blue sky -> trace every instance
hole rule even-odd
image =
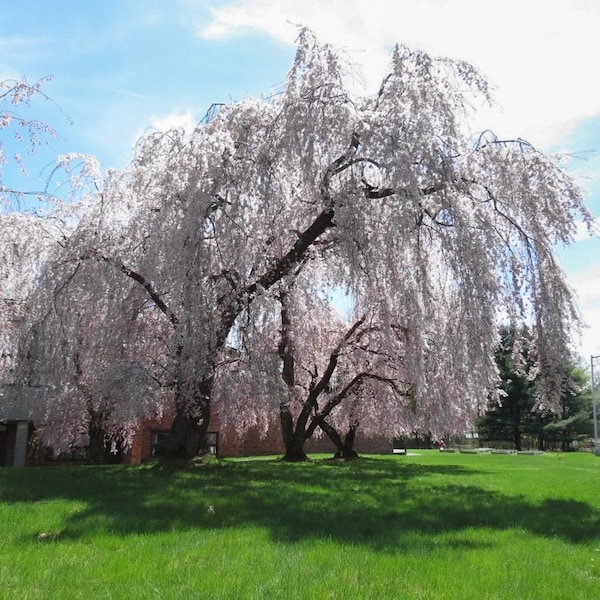
[[[37,101],[28,113],[48,122],[58,131],[62,139],[61,143],[54,142],[43,157],[73,151],[95,154],[105,166],[123,166],[130,154],[131,147],[141,132],[171,115],[189,113],[198,120],[212,102],[224,102],[262,93],[283,80],[293,55],[293,47],[260,35],[233,43],[205,39],[196,34],[194,23],[208,22],[209,13],[201,8],[193,11],[194,19],[186,20],[186,12],[168,8],[172,3],[147,0],[95,0],[90,2],[28,0],[20,3],[7,2],[0,4],[0,78],[5,79],[26,75],[31,82],[49,74],[54,78],[44,89],[61,108]]]
[[[25,159],[30,172],[27,180],[10,180],[23,189],[40,190],[57,155],[75,151],[98,156],[104,168],[125,166],[136,138],[148,128],[198,122],[213,102],[226,102],[250,95],[265,95],[281,87],[293,57],[296,23],[312,27],[321,38],[344,48],[363,69],[366,86],[377,86],[390,48],[396,41],[437,54],[464,59],[479,67],[490,79],[495,88],[496,107],[481,111],[473,125],[474,130],[491,128],[502,137],[523,137],[544,151],[563,151],[577,155],[570,167],[587,191],[589,208],[600,217],[600,84],[596,75],[600,46],[600,3],[593,0],[315,0],[25,0],[18,2],[0,1],[0,81],[26,75],[30,81],[49,74],[54,79],[43,88],[56,104],[37,99],[24,115],[49,122],[62,137]],[[584,319],[590,324],[578,348],[585,358],[600,353],[600,240],[586,237],[558,254],[577,294]],[[8,169],[5,176],[13,178],[13,170]]]

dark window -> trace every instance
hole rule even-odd
[[[165,456],[168,450],[169,432],[167,431],[151,431],[151,458],[159,458]],[[207,443],[210,454],[218,455],[218,440],[219,432],[207,432]]]
[[[151,458],[159,458],[166,455],[168,449],[169,431],[151,431]]]
[[[81,447],[74,444],[71,444],[68,449],[54,456],[52,456],[52,460],[63,461],[87,461],[87,452],[86,448]]]

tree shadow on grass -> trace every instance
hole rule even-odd
[[[468,479],[478,471],[451,465],[400,464],[393,461],[363,459],[349,466],[321,460],[311,464],[293,464],[270,462],[225,463],[191,470],[176,469],[161,465],[141,467],[91,467],[60,469],[7,470],[0,473],[0,510],[11,510],[1,505],[13,502],[43,502],[62,499],[81,503],[77,510],[65,511],[60,539],[83,539],[108,532],[120,535],[168,531],[209,530],[255,526],[267,529],[275,541],[291,543],[309,539],[324,538],[386,550],[408,548],[418,536],[422,544],[475,545],[484,543],[448,538],[441,542],[440,536],[476,528],[499,530],[518,528],[543,537],[556,537],[572,543],[584,543],[596,538],[600,529],[600,512],[585,502],[548,498],[536,504],[524,496],[515,496],[473,485]]]

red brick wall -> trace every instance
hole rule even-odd
[[[152,438],[152,432],[169,432],[174,418],[170,416],[166,416],[161,419],[149,419],[141,421],[138,430],[134,436],[132,445],[128,452],[124,454],[122,462],[125,464],[137,464],[151,460]],[[209,427],[210,432],[218,432],[220,425],[218,415],[216,413],[211,416]],[[219,446],[220,444],[220,435],[219,437]]]
[[[219,452],[220,456],[229,457],[268,455],[283,455],[285,451],[279,421],[275,419],[270,426],[266,437],[261,437],[257,429],[252,429],[243,436],[238,435],[234,429],[223,430],[220,435]],[[355,442],[355,449],[358,453],[373,454],[392,453],[392,440],[383,436],[368,436],[361,435],[359,430]],[[306,442],[305,449],[307,454],[326,453],[335,454],[335,445],[324,435],[322,438],[312,438]]]
[[[221,431],[219,439],[219,455],[225,457],[259,456],[262,455],[284,455],[284,447],[279,424],[275,421],[268,430],[266,437],[263,437],[257,428],[253,428],[242,435],[238,434],[233,428],[228,428]]]
[[[250,429],[243,435],[238,434],[233,428],[221,428],[218,414],[214,411],[209,427],[209,431],[219,433],[218,440],[218,457],[235,457],[269,455],[278,455],[282,456],[285,452],[279,421],[275,419],[270,426],[266,436],[262,436],[257,428]],[[151,459],[151,437],[153,431],[169,431],[173,418],[166,417],[161,420],[146,420],[141,423],[130,450],[123,458],[124,464],[137,464]],[[355,450],[360,454],[378,453],[392,453],[392,440],[382,436],[374,436],[368,437],[361,434],[359,429],[355,442]],[[334,455],[335,447],[329,439],[325,437],[309,439],[305,446],[307,454],[324,453]]]

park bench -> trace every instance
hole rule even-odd
[[[407,449],[405,443],[401,440],[393,440],[393,454],[403,455],[407,455]]]

